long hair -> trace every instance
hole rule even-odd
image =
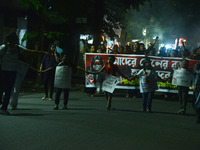
[[[102,68],[104,66],[104,62],[102,58],[99,56],[94,56],[91,61],[90,66],[90,71],[97,71],[94,67],[95,62],[98,61]],[[100,68],[99,67],[99,69],[100,69]]]

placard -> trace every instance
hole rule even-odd
[[[181,70],[175,70],[173,75],[172,84],[173,85],[181,86],[190,87],[193,85],[193,75],[188,71],[184,69],[185,70],[179,69]]]
[[[72,69],[70,67],[66,66],[57,66],[56,69],[54,84],[54,87],[59,88],[71,88],[71,79]]]
[[[119,78],[111,75],[108,75],[106,79],[103,81],[102,90],[106,91],[110,93],[113,93],[116,86],[119,80]]]

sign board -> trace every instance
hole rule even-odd
[[[188,71],[184,69],[185,70],[179,69],[181,70],[175,70],[173,75],[172,84],[173,85],[181,86],[190,87],[193,85],[193,75]]]
[[[64,88],[62,89],[66,88],[70,88],[71,86],[71,79],[72,69],[70,67],[66,66],[57,66],[56,69],[54,84],[54,87],[59,88]]]
[[[108,56],[113,55],[115,56],[115,60],[114,64],[118,67],[121,72],[129,78],[130,77],[137,74],[137,72],[143,68],[143,62],[146,58],[145,55],[125,54],[113,54],[93,53],[86,53],[85,56],[85,70],[89,71],[90,72],[95,72],[102,68],[102,67],[108,63]],[[151,56],[147,57],[150,58],[152,67],[156,72],[159,77],[163,79],[167,79],[171,76],[174,71],[175,70],[179,69],[181,65],[183,59],[182,58],[174,57],[166,57]],[[140,83],[139,78],[135,78],[135,79],[130,81],[126,79],[121,77],[116,87],[116,89],[139,89]],[[177,85],[172,85],[172,83],[167,81],[168,82],[157,81],[158,90],[155,91],[173,93],[178,93]],[[87,76],[89,74],[86,74],[86,79],[85,77],[86,83],[86,87],[96,87],[97,85],[98,78],[100,74],[96,74],[93,78]],[[192,72],[195,64],[200,62],[200,60],[188,59],[189,63],[189,70]],[[194,89],[190,88],[190,92],[194,91],[192,90]],[[92,79],[94,82],[88,81]]]
[[[113,93],[116,86],[119,80],[119,78],[111,75],[108,75],[106,79],[103,81],[102,90],[106,91],[110,93]]]

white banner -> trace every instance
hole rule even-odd
[[[181,69],[179,70],[175,70],[173,75],[172,84],[172,85],[183,86],[188,87],[192,87],[193,85],[193,76],[190,72],[186,70],[181,70]]]
[[[56,68],[55,79],[54,83],[54,87],[59,88],[70,88],[71,86],[71,79],[72,69],[70,67],[66,66],[57,66]]]
[[[103,81],[102,90],[106,91],[110,93],[113,93],[116,86],[119,81],[119,78],[111,75],[108,75],[110,76],[106,76],[108,77]]]

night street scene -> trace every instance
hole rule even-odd
[[[0,150],[200,150],[200,23],[199,0],[0,0],[0,107]]]

